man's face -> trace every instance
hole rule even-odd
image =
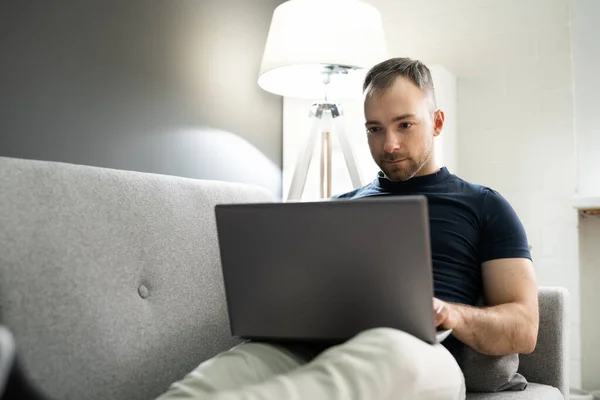
[[[413,177],[435,172],[434,149],[434,137],[440,133],[444,117],[442,111],[434,111],[431,102],[426,93],[420,89],[408,79],[399,76],[390,88],[380,91],[376,91],[369,97],[365,99],[364,108],[368,141],[371,153],[374,160],[390,181],[404,181]]]

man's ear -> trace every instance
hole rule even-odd
[[[443,111],[439,109],[434,112],[433,118],[434,120],[434,136],[437,136],[436,137],[441,134],[443,127],[445,119],[445,115]]]

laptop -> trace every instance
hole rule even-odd
[[[246,339],[279,341],[342,342],[369,328],[388,327],[404,331],[428,343],[440,343],[451,331],[436,331],[432,304],[433,286],[427,201],[424,196],[395,196],[315,202],[232,204],[216,205],[215,212],[225,292],[232,335]]]

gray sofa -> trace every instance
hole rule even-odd
[[[137,400],[153,398],[204,360],[238,342],[230,336],[222,284],[213,206],[220,203],[273,201],[268,192],[259,188],[231,183],[204,181],[59,163],[0,158],[0,322],[13,331],[27,376],[47,395],[54,399],[88,399]],[[521,357],[520,371],[532,384],[523,392],[467,395],[469,399],[547,399],[553,391],[547,384],[567,394],[567,318],[566,293],[558,289],[540,289],[541,325],[538,347],[533,354]]]

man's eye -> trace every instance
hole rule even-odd
[[[367,132],[370,133],[375,133],[379,132],[380,128],[378,127],[369,127],[368,129],[367,127]]]
[[[409,129],[413,124],[409,122],[403,122],[401,123],[400,124],[400,128],[405,129]]]

